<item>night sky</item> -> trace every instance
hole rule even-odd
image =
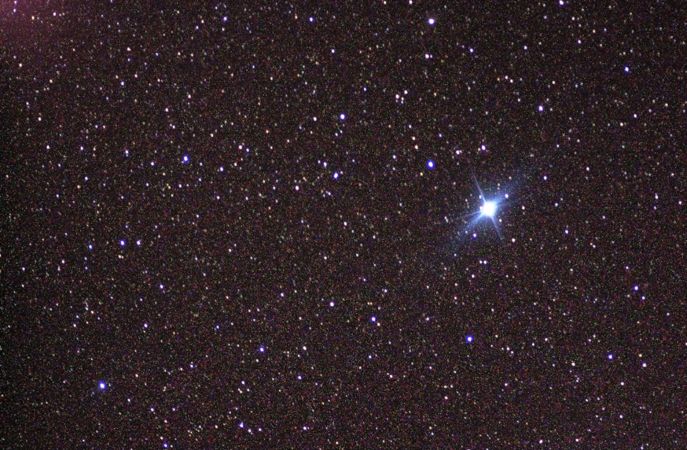
[[[687,178],[687,11],[661,2],[496,2],[346,1],[162,2],[7,0],[0,7],[2,207],[2,447],[11,448],[576,448],[687,449]]]

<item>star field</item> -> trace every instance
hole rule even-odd
[[[521,2],[237,2],[48,2],[13,0],[0,5],[3,164],[2,315],[3,430],[0,445],[7,448],[613,448],[626,449],[687,448],[686,172],[686,13],[665,3]]]

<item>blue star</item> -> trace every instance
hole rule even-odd
[[[500,239],[502,239],[502,236],[498,228],[497,223],[495,217],[498,207],[498,201],[494,199],[487,199],[482,191],[474,172],[473,173],[473,179],[479,193],[479,197],[482,201],[482,205],[480,207],[479,214],[475,213],[477,217],[473,223],[484,217],[490,219]]]
[[[99,385],[99,387],[101,390],[105,390],[106,388],[107,387],[105,382],[100,382]]]
[[[468,335],[466,338],[466,342],[468,343],[472,343],[473,341],[473,337],[472,335]]]
[[[501,206],[507,204],[509,200],[509,194],[505,194],[494,197],[487,197],[481,188],[474,171],[471,170],[474,183],[478,193],[479,206],[477,210],[458,217],[452,220],[445,216],[444,219],[445,223],[450,223],[454,221],[462,221],[466,225],[464,229],[460,231],[460,235],[466,236],[470,235],[474,238],[479,237],[476,228],[482,219],[488,219],[492,224],[496,233],[500,240],[504,240],[499,229],[500,221],[497,216],[499,213]]]
[[[494,201],[485,201],[483,205],[480,208],[481,214],[486,217],[491,218],[495,215],[497,208],[497,203]]]

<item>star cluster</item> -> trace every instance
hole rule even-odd
[[[661,2],[598,3],[558,2],[210,2],[47,2],[11,0],[0,6],[0,57],[2,61],[3,237],[1,248],[4,430],[0,443],[7,448],[356,448],[553,448],[687,448],[685,267],[686,193],[685,12]]]

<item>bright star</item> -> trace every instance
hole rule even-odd
[[[483,205],[480,208],[482,215],[491,218],[493,217],[496,211],[497,207],[497,203],[494,201],[485,201]]]
[[[488,198],[483,192],[473,170],[472,175],[474,183],[479,195],[478,198],[481,203],[481,205],[478,210],[465,215],[460,219],[466,219],[471,218],[467,227],[463,232],[465,235],[472,234],[473,238],[477,238],[477,233],[473,230],[481,220],[486,218],[492,223],[494,230],[500,239],[503,239],[498,226],[499,221],[496,216],[500,202],[503,200],[508,199],[508,194],[501,196]],[[449,221],[446,217],[445,221]]]
[[[466,205],[473,210],[452,219],[447,215],[443,217],[443,223],[449,224],[455,222],[463,222],[464,228],[458,232],[459,240],[466,239],[478,239],[478,228],[489,228],[498,236],[499,240],[503,241],[503,236],[500,230],[500,226],[502,222],[502,210],[506,210],[509,204],[513,201],[508,191],[514,187],[512,186],[503,187],[500,182],[496,188],[483,191],[473,169],[470,168],[471,175],[477,192],[465,199]]]
[[[495,216],[497,209],[499,203],[495,200],[487,200],[479,185],[479,183],[473,171],[473,179],[479,193],[479,197],[483,203],[481,207],[478,215],[475,220],[478,220],[483,217],[489,218],[493,224],[494,228],[500,239],[502,239],[501,232],[500,234]]]

